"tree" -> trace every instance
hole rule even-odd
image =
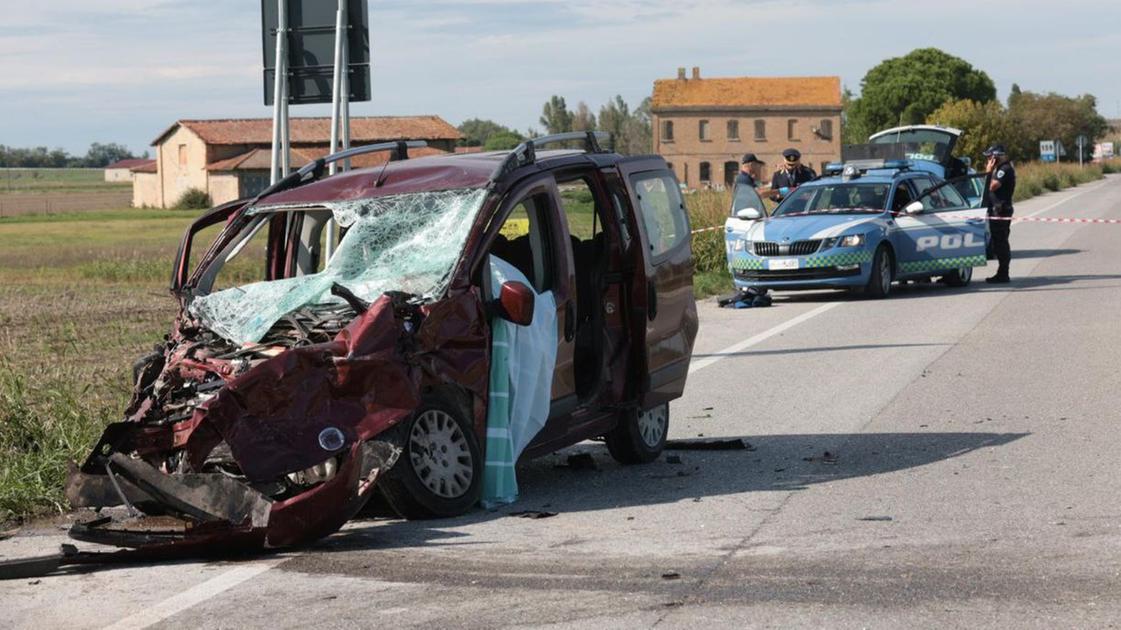
[[[124,146],[116,143],[103,144],[95,142],[91,144],[83,161],[85,167],[100,168],[124,159],[131,159],[136,156]]]
[[[554,94],[550,99],[543,107],[543,111],[539,121],[548,134],[554,134],[572,131],[573,127],[573,115],[568,109],[564,98]]]
[[[458,129],[465,137],[459,141],[460,146],[484,146],[491,137],[498,134],[510,134],[516,132],[496,122],[489,120],[474,118],[465,121],[459,125]]]
[[[989,76],[964,60],[934,48],[915,49],[903,57],[887,59],[871,69],[861,81],[861,96],[853,101],[847,122],[850,136],[864,139],[876,131],[895,126],[920,123],[947,101],[966,99],[982,103],[994,100],[996,96],[995,86]]]
[[[485,151],[491,151],[510,150],[518,146],[524,139],[521,135],[511,131],[507,131],[494,134],[489,137],[483,146]]]
[[[926,122],[961,129],[963,133],[955,148],[955,154],[959,156],[969,156],[975,165],[984,163],[982,152],[991,145],[1001,143],[1007,147],[1018,146],[1021,133],[1005,108],[996,100],[981,103],[966,99],[946,102],[928,117]],[[1013,158],[1017,159],[1028,156],[1021,155],[1009,148]]]
[[[596,118],[594,113],[590,109],[584,101],[578,103],[576,110],[573,115],[572,128],[573,131],[592,131],[596,130]]]
[[[609,133],[613,138],[616,150],[625,154],[627,140],[625,136],[627,122],[630,117],[629,107],[622,97],[618,95],[601,107],[598,119],[599,130]]]
[[[1079,135],[1085,135],[1088,140],[1083,158],[1088,157],[1092,152],[1092,144],[1108,132],[1108,122],[1096,110],[1096,98],[1088,93],[1074,98],[1054,93],[1041,94],[1025,91],[1018,95],[1009,108],[1009,114],[1016,126],[1022,131],[1015,148],[1021,157],[1036,157],[1040,140],[1058,140],[1062,142],[1069,159],[1077,160],[1077,145],[1076,140]]]

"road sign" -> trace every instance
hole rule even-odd
[[[335,2],[320,0],[284,0],[286,7],[287,36],[285,40],[288,81],[288,104],[331,103],[333,99],[336,18],[338,7]],[[370,100],[369,16],[367,0],[347,0],[346,70],[349,87],[349,102]],[[263,51],[264,61],[264,105],[272,105],[274,100],[277,50],[277,29],[279,21],[279,8],[277,0],[262,0]]]
[[[1053,162],[1057,161],[1056,141],[1045,140],[1040,142],[1040,159],[1044,162]]]

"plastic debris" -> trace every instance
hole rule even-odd
[[[707,439],[685,439],[667,440],[665,447],[666,450],[743,450],[752,451],[756,448],[742,438],[709,438]]]

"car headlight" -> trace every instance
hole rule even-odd
[[[859,247],[864,245],[866,241],[866,235],[862,234],[855,234],[841,237],[839,244],[840,247]]]
[[[750,241],[739,239],[737,239],[734,244],[734,251],[750,251],[751,249]]]

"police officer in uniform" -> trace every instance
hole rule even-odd
[[[1014,210],[1012,201],[1016,184],[1016,176],[1014,166],[1008,158],[1004,146],[1000,144],[994,144],[982,154],[988,158],[987,167],[988,176],[986,186],[988,205],[989,224],[993,252],[998,262],[998,268],[995,275],[986,279],[987,283],[1008,283],[1011,254],[1009,239],[1011,220]]]
[[[770,186],[773,191],[770,198],[776,202],[780,201],[799,185],[814,180],[817,176],[813,169],[800,163],[801,154],[796,148],[789,148],[783,151],[784,164],[772,175]]]

